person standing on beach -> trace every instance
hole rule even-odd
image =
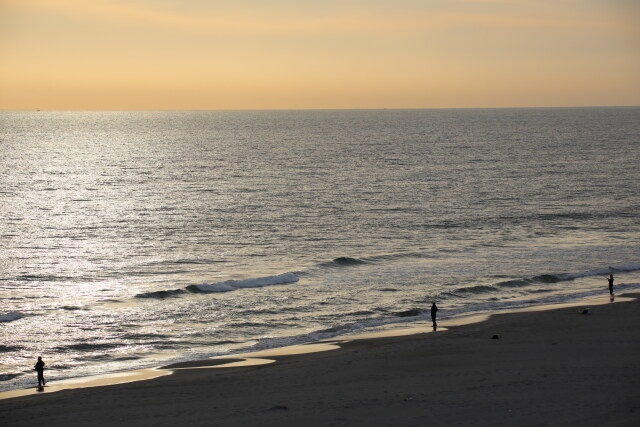
[[[436,330],[437,327],[436,316],[438,309],[435,302],[433,302],[431,308],[431,317],[433,325],[433,329]]]
[[[42,359],[42,357],[38,357],[38,359],[34,367],[38,374],[38,387],[41,388],[46,384],[43,373],[45,365],[45,363]]]
[[[608,286],[611,297],[612,299],[613,297],[613,288],[614,278],[612,274],[611,273],[608,279]]]

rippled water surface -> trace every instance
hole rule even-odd
[[[614,273],[618,292],[640,288],[640,167],[640,108],[586,108],[580,109],[176,112],[0,112],[0,390],[30,385],[36,356],[44,356],[52,379],[155,365],[177,360],[297,343],[391,323],[424,319],[432,300],[438,301],[443,317],[459,313],[559,301],[607,291],[604,275]],[[418,316],[400,317],[406,310],[417,310]]]

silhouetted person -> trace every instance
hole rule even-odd
[[[438,309],[435,302],[433,302],[431,308],[431,317],[433,325],[433,329],[436,330],[437,326],[436,317]]]
[[[38,380],[39,388],[41,388],[46,384],[43,373],[45,365],[45,363],[42,359],[42,357],[38,357],[38,359],[34,367],[38,374]]]
[[[609,291],[612,299],[613,297],[613,288],[614,278],[612,274],[611,273],[608,279],[608,283]]]

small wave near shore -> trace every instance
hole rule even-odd
[[[161,299],[179,296],[188,293],[218,293],[235,291],[240,289],[257,288],[278,285],[297,283],[300,279],[293,273],[289,272],[284,274],[268,276],[256,278],[237,280],[230,280],[209,284],[204,284],[190,285],[183,289],[165,290],[148,292],[137,294],[135,298],[152,298]]]

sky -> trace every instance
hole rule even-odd
[[[460,108],[640,105],[640,0],[191,0],[0,0],[0,109],[107,110],[259,109],[390,108]]]

